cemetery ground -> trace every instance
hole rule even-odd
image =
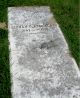
[[[50,6],[51,9],[54,14],[54,16],[60,26],[60,27],[63,32],[70,49],[70,55],[74,57],[76,61],[78,66],[80,67],[79,64],[79,59],[80,61],[79,54],[80,56],[79,45],[79,11],[78,13],[79,9],[79,1],[77,0],[63,0],[65,1],[61,0],[0,0],[0,23],[3,23],[3,21],[6,25],[6,29],[5,26],[1,27],[0,28],[0,98],[11,98],[11,92],[10,88],[11,84],[10,79],[10,73],[9,56],[9,51],[8,44],[9,46],[8,38],[7,21],[7,8],[13,6],[47,6],[45,5]]]

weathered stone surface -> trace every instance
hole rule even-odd
[[[77,65],[74,59],[70,56],[68,46],[57,23],[56,22],[51,12],[50,11],[49,7],[11,7],[9,8],[8,9],[8,25],[9,31],[10,51],[10,59],[11,69],[12,89],[12,94],[13,98],[80,98],[80,75],[79,70],[77,67]]]

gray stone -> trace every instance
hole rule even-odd
[[[55,20],[52,13],[50,11],[49,7],[43,6],[41,7],[9,7],[8,10],[8,25],[9,35],[10,47],[9,45],[10,51],[10,66],[11,74],[12,86],[11,91],[12,89],[12,94],[13,98],[80,98],[80,72],[75,61],[69,53],[69,49],[67,44],[59,27],[59,26]]]

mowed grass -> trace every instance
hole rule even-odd
[[[68,42],[69,47],[71,56],[73,56],[75,59],[80,69],[79,61],[80,59],[79,42],[79,0],[0,0],[0,22],[6,22],[7,25],[7,8],[13,6],[47,6],[45,5],[50,6],[52,13],[53,11],[54,16],[59,24],[61,29],[62,30],[67,42]],[[9,57],[8,38],[8,34],[7,30],[4,30],[0,29],[0,98],[11,98],[11,90],[10,85],[11,87],[10,76],[10,70]]]
[[[5,30],[0,29],[0,98],[11,98],[11,93],[10,86],[11,88],[10,75],[10,70],[9,67],[10,69],[9,62],[9,55],[8,42],[8,32]]]

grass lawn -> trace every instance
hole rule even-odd
[[[67,41],[70,49],[71,54],[75,59],[80,69],[79,61],[80,59],[79,42],[79,0],[0,0],[0,22],[6,22],[7,25],[7,7],[14,6],[41,6],[46,5],[50,6],[51,9],[54,14],[55,17],[60,26]],[[9,57],[8,40],[8,31],[6,30],[0,29],[0,98],[11,98],[11,90],[10,85],[11,87],[10,76],[10,72]]]

